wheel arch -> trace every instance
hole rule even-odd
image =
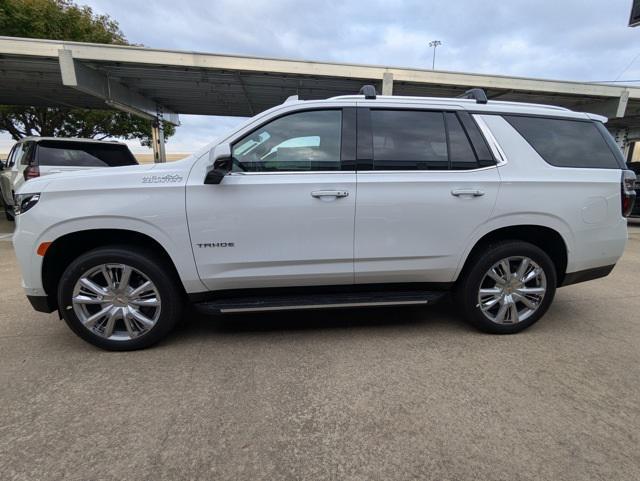
[[[57,285],[62,275],[71,262],[79,256],[96,248],[110,246],[129,246],[141,248],[151,252],[166,263],[180,288],[184,294],[186,290],[173,260],[165,248],[155,239],[144,233],[123,229],[89,229],[91,230],[76,231],[61,236],[55,239],[48,248],[42,262],[42,284],[51,305],[57,307]]]
[[[567,243],[563,236],[557,230],[547,226],[532,224],[521,224],[508,226],[497,228],[488,232],[478,239],[465,257],[464,262],[458,273],[457,279],[461,278],[473,262],[487,246],[506,240],[520,240],[537,246],[547,253],[553,262],[556,269],[557,281],[557,285],[561,286],[565,278],[568,259],[568,248]]]

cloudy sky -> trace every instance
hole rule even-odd
[[[421,68],[430,68],[432,51],[428,47],[429,40],[438,39],[443,42],[437,53],[436,69],[443,70],[587,81],[635,80],[640,85],[640,27],[633,29],[627,26],[632,0],[420,0],[414,1],[386,0],[382,1],[232,0],[79,0],[91,6],[96,12],[108,14],[116,20],[129,41],[150,47],[224,53]],[[192,152],[223,130],[236,124],[240,119],[191,116],[181,116],[183,124],[168,144],[168,152]]]

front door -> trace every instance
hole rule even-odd
[[[351,145],[355,154],[355,128],[343,128],[343,109],[297,111],[269,121],[232,143],[233,171],[218,185],[204,185],[203,179],[190,179],[187,191],[187,214],[195,259],[200,277],[210,290],[256,287],[315,286],[353,283],[353,234],[356,196],[355,173],[352,166],[347,165],[343,142]],[[355,109],[347,109],[355,118]]]

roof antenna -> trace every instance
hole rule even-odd
[[[359,93],[360,95],[364,95],[366,100],[367,99],[376,99],[377,94],[376,91],[375,87],[372,85],[365,85],[360,89]]]

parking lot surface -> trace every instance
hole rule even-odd
[[[4,480],[141,480],[222,479],[393,480],[398,479],[471,480],[640,480],[640,227],[633,227],[626,253],[609,278],[560,289],[548,315],[530,329],[513,337],[481,334],[464,324],[446,303],[427,308],[392,308],[268,314],[204,318],[188,312],[182,325],[168,340],[147,351],[116,354],[99,350],[77,338],[56,316],[33,312],[23,294],[11,243],[0,238],[0,478]],[[2,223],[0,236],[11,229]]]

